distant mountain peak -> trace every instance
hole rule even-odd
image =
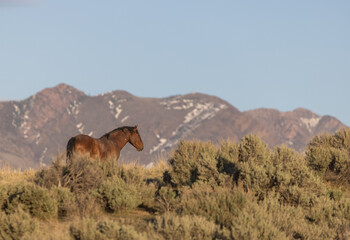
[[[309,110],[304,108],[298,108],[292,111],[297,114],[299,115],[297,116],[302,116],[310,118],[316,117],[320,117],[320,116]]]
[[[81,91],[79,90],[74,87],[67,84],[61,83],[53,87],[43,89],[33,96],[43,95],[44,96],[69,95],[71,94],[76,95],[86,95]]]

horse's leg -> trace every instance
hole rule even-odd
[[[96,159],[100,159],[101,161],[101,155],[99,147],[99,143],[96,139],[92,139],[91,148],[90,157]]]
[[[75,141],[76,141],[75,137],[73,137],[68,141],[66,151],[66,162],[67,164],[71,164],[73,155],[74,154],[75,146]]]
[[[119,158],[120,154],[120,150],[116,150],[115,155],[115,160],[116,162]]]

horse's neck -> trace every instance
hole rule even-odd
[[[130,136],[124,132],[123,131],[119,131],[111,134],[110,135],[108,139],[118,145],[118,146],[121,150],[126,144],[129,140]]]

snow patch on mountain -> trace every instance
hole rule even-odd
[[[314,127],[316,127],[319,122],[321,119],[321,117],[314,117],[312,118],[300,118],[301,123],[305,125],[308,131],[311,133]]]
[[[35,144],[38,145],[40,141],[41,136],[39,132],[35,138]]]
[[[79,133],[83,134],[84,133],[84,129],[85,127],[81,121],[80,123],[76,125],[76,127]]]
[[[122,99],[118,99],[115,95],[112,95],[112,100],[111,98],[108,102],[110,111],[113,116],[114,114],[114,118],[117,119],[119,119],[120,115],[122,112],[123,111],[121,103],[126,102],[127,100],[123,98]]]
[[[127,102],[127,99],[121,98],[123,99],[118,99],[117,101],[118,103],[122,103]]]
[[[45,156],[47,152],[48,148],[46,147],[45,147],[41,154],[40,158],[39,159],[40,166],[44,166],[46,164],[43,163],[45,158]]]
[[[12,121],[12,125],[20,131],[25,139],[29,137],[29,135],[28,135],[31,129],[29,114],[30,112],[30,108],[27,104],[23,104],[22,106],[15,103],[13,104],[14,110],[12,113],[13,118]],[[29,102],[29,105],[32,105],[32,102]]]
[[[121,121],[121,123],[125,122],[129,117],[130,116],[125,116]]]
[[[164,151],[168,150],[172,148],[182,139],[192,131],[198,127],[203,121],[208,120],[212,118],[221,110],[222,110],[228,107],[224,104],[215,103],[209,102],[201,102],[194,104],[193,100],[187,102],[193,104],[194,108],[190,111],[184,116],[184,120],[172,133],[171,137],[168,139],[157,137],[160,141],[158,145],[154,146],[149,152],[152,153],[160,151]],[[166,108],[171,107],[175,102],[179,104],[179,101],[176,102],[173,98],[173,100],[167,102]]]
[[[158,138],[159,142],[159,144],[155,146],[151,149],[150,150],[150,154],[152,154],[152,153],[157,151],[168,141],[164,138],[160,138],[160,137],[157,133],[156,137]]]
[[[179,96],[175,96],[177,97],[173,97],[163,100],[165,101],[160,102],[160,105],[164,106],[166,110],[185,110],[194,107],[194,100],[190,99],[183,99]]]
[[[190,112],[185,116],[184,124],[185,123],[189,123],[193,121],[197,124],[196,125],[200,123],[203,120],[210,119],[215,116],[215,115],[218,111],[223,109],[227,107],[226,106],[225,104],[216,105],[216,107],[214,103],[197,103],[196,107]]]
[[[121,104],[119,104],[115,109],[115,116],[114,114],[116,120],[117,119],[118,119],[122,111],[123,111],[122,108]]]
[[[80,106],[81,102],[79,102],[75,100],[74,101],[74,102],[70,104],[66,110],[69,115],[76,115],[74,116],[78,115],[79,111],[79,104]]]

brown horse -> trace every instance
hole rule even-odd
[[[86,155],[90,157],[95,159],[99,159],[102,161],[110,158],[113,159],[118,160],[121,150],[126,144],[128,142],[134,146],[138,151],[143,151],[143,143],[136,126],[134,127],[125,126],[116,129],[108,133],[97,139],[86,135],[78,135],[70,139],[67,144],[67,163],[71,162],[73,156],[78,155]]]

